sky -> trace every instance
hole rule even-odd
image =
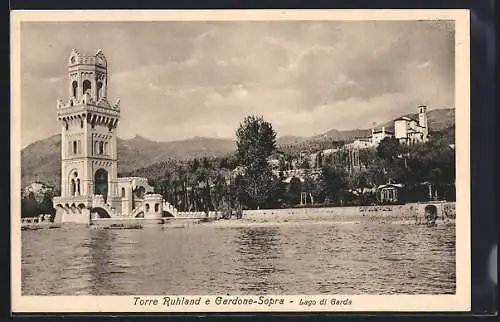
[[[331,129],[346,130],[359,128],[366,129],[404,114],[415,112],[418,105],[425,104],[431,109],[454,108],[454,24],[447,21],[283,21],[193,22],[166,21],[162,22],[23,22],[21,28],[21,139],[22,147],[60,132],[56,118],[56,98],[67,99],[67,63],[72,47],[85,54],[94,54],[102,48],[108,62],[108,100],[113,103],[120,98],[121,114],[118,136],[125,140],[137,135],[156,141],[180,140],[197,136],[233,138],[240,122],[246,115],[261,115],[271,123],[279,136],[289,135],[310,136],[323,133]]]

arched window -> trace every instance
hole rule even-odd
[[[107,155],[108,155],[108,144],[106,141],[104,144],[104,154]]]
[[[146,212],[149,212],[150,207],[148,203],[147,204],[146,202],[145,207]]]
[[[98,141],[94,141],[94,149],[93,154],[98,154]]]
[[[104,144],[101,140],[99,143],[99,154],[103,155],[102,154],[104,153]]]
[[[73,154],[76,154],[77,152],[77,141],[73,141]]]
[[[68,122],[65,122],[65,129],[68,130],[68,126],[69,128],[68,123]]]
[[[84,80],[83,85],[83,92],[84,94],[88,92],[90,92],[91,88],[91,82],[88,80]]]
[[[159,203],[155,203],[155,208],[154,206],[155,212],[157,212],[159,211]]]
[[[72,84],[72,96],[75,97],[77,96],[77,91],[78,85],[77,81],[73,81]]]
[[[71,179],[71,195],[73,195],[73,197],[76,193],[76,187],[75,180],[73,179]]]
[[[83,127],[83,123],[84,125],[83,120],[82,118],[80,121],[80,125],[82,129]]]
[[[121,192],[121,196],[123,199],[126,195],[126,191],[124,187],[122,187]]]
[[[81,192],[80,187],[80,179],[77,179],[76,181],[77,195],[80,195]]]
[[[99,100],[102,96],[102,92],[103,84],[102,82],[98,82],[97,85],[97,100]]]

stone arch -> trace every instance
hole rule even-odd
[[[424,209],[425,213],[425,217],[427,221],[428,222],[432,222],[436,220],[438,216],[438,210],[436,206],[434,205],[426,205]]]
[[[111,216],[104,208],[100,207],[95,207],[91,209],[91,213],[94,214],[98,214],[96,215],[100,218],[111,218]]]
[[[139,212],[135,215],[135,218],[144,218],[144,211],[141,211]]]
[[[102,195],[105,203],[107,201],[108,189],[108,173],[105,169],[101,168],[100,168],[95,172],[94,177],[94,194],[97,195]]]
[[[85,204],[81,203],[79,203],[78,206],[78,208],[83,209],[85,208]]]
[[[70,207],[71,212],[75,214],[76,213],[80,213],[80,209],[76,207],[75,203],[72,203]]]
[[[175,217],[175,215],[171,212],[167,210],[164,209],[162,213],[162,217]]]
[[[78,170],[75,168],[69,172],[69,177],[70,189],[71,189],[70,193],[72,196],[76,196],[79,191],[79,177]]]
[[[91,91],[92,86],[90,81],[88,80],[84,80],[83,83],[83,94],[88,93],[86,92]]]
[[[135,190],[135,196],[140,199],[144,198],[145,192],[146,191],[144,187],[142,186],[138,186]]]

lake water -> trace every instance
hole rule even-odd
[[[155,228],[139,230],[93,230],[83,227],[64,228],[22,232],[22,295],[122,295],[143,294],[147,295],[268,294],[405,294],[455,294],[455,225],[450,223],[431,228],[409,224],[358,223],[306,224],[240,228],[195,226],[186,228]]]

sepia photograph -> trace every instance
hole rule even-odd
[[[257,13],[157,12],[148,19],[146,14],[89,13],[17,14],[12,24],[13,50],[12,160],[15,165],[12,180],[13,305],[21,310],[71,310],[71,306],[82,308],[82,299],[95,300],[88,310],[105,310],[107,302],[122,298],[128,310],[178,311],[237,310],[317,311],[354,310],[390,310],[466,310],[470,308],[468,121],[468,38],[467,12],[449,10],[431,14],[369,11],[363,16],[332,11],[312,12],[274,12],[270,10]]]

